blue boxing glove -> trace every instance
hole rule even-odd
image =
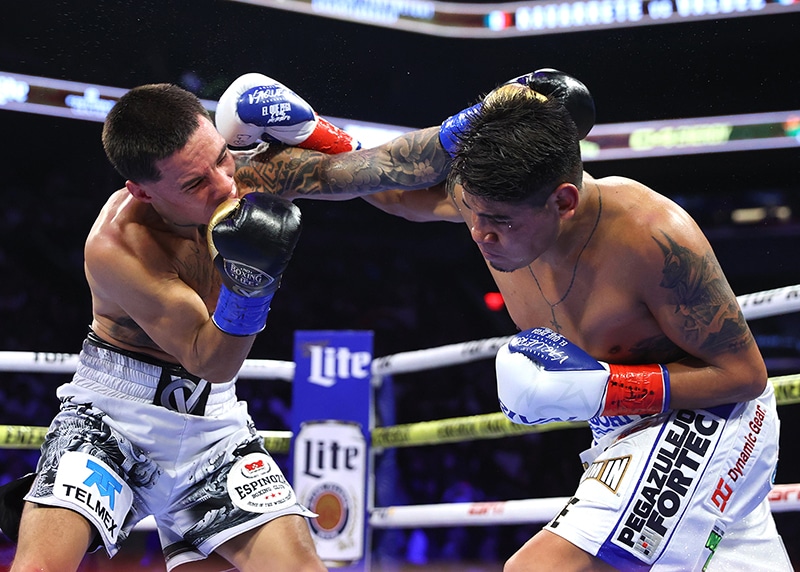
[[[568,74],[549,68],[544,68],[509,80],[504,85],[516,83],[527,86],[546,98],[552,97],[558,100],[566,107],[577,127],[579,139],[584,139],[594,125],[595,119],[595,108],[593,98],[587,87],[581,82]],[[439,134],[441,143],[450,156],[454,156],[458,145],[459,134],[466,130],[474,116],[478,113],[482,106],[480,102],[448,118],[442,123]]]
[[[617,365],[598,361],[563,336],[546,328],[535,328],[518,334],[499,350],[495,360],[498,394],[501,409],[512,422],[529,425],[560,421],[588,420],[597,416],[642,415],[664,412],[669,406],[669,375],[665,366],[659,364],[643,365]]]
[[[228,334],[239,336],[253,335],[264,329],[271,301],[280,284],[281,278],[290,260],[301,231],[301,218],[299,208],[289,201],[269,193],[251,193],[238,200],[227,201],[217,208],[208,226],[207,240],[212,257],[223,282],[212,320],[219,329]]]
[[[241,148],[249,147],[261,141],[273,141],[332,154],[360,149],[360,143],[347,133],[317,115],[311,106],[297,94],[279,82],[263,74],[249,73],[239,77],[228,87],[219,100],[215,115],[215,125],[230,147]]]

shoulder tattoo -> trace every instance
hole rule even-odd
[[[667,233],[663,233],[664,240],[653,237],[664,255],[664,263],[660,286],[670,290],[675,313],[681,315],[683,335],[687,342],[713,353],[740,350],[752,343],[752,336],[731,289],[716,259],[711,252],[697,253],[677,243]]]

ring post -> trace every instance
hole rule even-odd
[[[319,515],[310,521],[310,529],[319,555],[329,567],[345,571],[362,572],[369,570],[368,529],[367,521],[368,501],[371,497],[369,474],[369,436],[373,428],[371,413],[371,371],[373,351],[373,333],[364,331],[296,331],[295,336],[295,374],[292,399],[293,467],[292,482],[300,503]]]

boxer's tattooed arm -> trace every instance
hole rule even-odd
[[[717,261],[710,252],[699,254],[677,243],[663,232],[664,240],[653,237],[664,254],[661,286],[670,290],[675,313],[682,317],[682,332],[686,342],[712,354],[741,350],[753,342],[745,320]]]
[[[236,182],[240,189],[248,189],[297,197],[310,197],[326,195],[354,196],[393,189],[405,190],[426,188],[444,180],[450,164],[450,158],[442,148],[438,138],[438,127],[410,132],[376,148],[335,155],[323,155],[317,152],[275,145],[244,155],[237,156]]]

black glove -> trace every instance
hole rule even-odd
[[[237,201],[229,201],[217,208],[207,230],[208,245],[223,282],[218,302],[212,318],[217,327],[229,334],[243,336],[253,335],[264,329],[271,299],[279,286],[281,278],[290,260],[301,231],[301,217],[299,208],[286,199],[267,193],[251,193]]]

